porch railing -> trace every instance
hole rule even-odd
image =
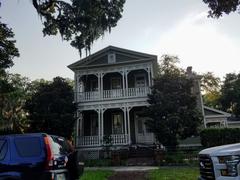
[[[101,140],[101,144],[99,141],[99,136],[82,136],[78,137],[78,146],[83,147],[87,147],[103,145]],[[128,134],[112,134],[111,137],[112,141],[112,145],[124,145],[128,144]]]
[[[81,146],[95,146],[99,145],[99,136],[81,136],[79,137],[78,138],[78,145]]]
[[[121,145],[129,143],[128,142],[128,135],[126,134],[112,134],[111,136],[113,145]]]
[[[120,89],[108,90],[103,90],[103,92],[102,93],[98,91],[82,92],[76,94],[77,102],[85,101],[100,100],[101,96],[99,95],[102,94],[102,99],[115,99],[119,98],[136,97],[143,97],[147,96],[150,92],[150,88],[148,87],[141,87],[137,88]]]

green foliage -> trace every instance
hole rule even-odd
[[[203,96],[203,101],[205,106],[206,104],[206,106],[218,109],[221,109],[221,105],[220,101],[221,95],[220,91],[213,91],[211,92],[205,93]]]
[[[146,123],[150,130],[154,133],[157,140],[165,146],[169,146],[173,148],[178,145],[178,139],[180,138],[184,139],[198,133],[198,128],[201,122],[201,116],[197,108],[196,97],[192,94],[193,80],[188,78],[181,69],[171,70],[172,66],[166,66],[171,69],[166,68],[163,72],[162,70],[159,77],[155,79],[154,85],[152,89],[152,94],[149,95],[149,101],[150,106],[144,111],[143,116],[151,118],[146,121]]]
[[[16,130],[15,131],[11,128],[1,128],[0,131],[0,135],[14,134],[20,134],[23,132]],[[0,127],[2,127],[1,125]]]
[[[31,99],[27,101],[25,108],[29,113],[28,117],[30,121],[31,127],[30,131],[39,132],[44,132],[52,134],[60,135],[66,137],[70,137],[72,134],[75,121],[74,117],[74,113],[76,109],[75,105],[73,103],[73,90],[71,86],[62,78],[56,76],[51,83],[40,84],[36,92],[32,95]]]
[[[161,56],[160,63],[158,67],[158,77],[162,76],[160,75],[168,74],[172,74],[179,75],[184,72],[183,69],[180,68],[176,65],[180,62],[178,57],[176,56],[166,55],[166,54]]]
[[[221,94],[220,90],[221,86],[221,82],[220,78],[215,76],[212,72],[208,72],[201,75],[201,87],[203,94],[203,99],[204,105],[214,108],[219,109],[221,108],[220,100]]]
[[[154,180],[196,180],[199,176],[199,172],[198,168],[189,167],[189,168],[184,167],[180,168],[182,167],[175,168],[171,167],[172,168],[167,168],[163,167],[165,168],[158,168],[160,169],[150,171],[148,175],[147,179]]]
[[[198,164],[198,152],[200,151],[183,151],[177,150],[179,151],[168,151],[164,157],[163,165],[172,166],[170,165],[176,166],[174,165],[191,166],[197,166]]]
[[[238,11],[239,9],[240,1],[238,0],[203,0],[204,3],[208,4],[209,9],[210,7],[209,13],[209,17],[216,18],[218,18],[222,16],[224,14],[222,13],[229,14],[232,12]]]
[[[93,170],[95,171],[86,170],[81,178],[81,180],[105,180],[112,175],[113,175],[113,172],[112,171],[102,170]]]
[[[219,91],[220,89],[220,85],[221,81],[219,77],[217,77],[211,72],[208,72],[201,74],[201,87],[202,89],[205,93]]]
[[[81,56],[81,51],[83,48],[88,52],[94,40],[98,39],[101,35],[102,37],[106,31],[110,32],[112,28],[116,26],[118,21],[121,17],[121,13],[123,12],[123,6],[126,0],[73,0],[69,1],[63,0],[32,0],[34,6],[41,17],[44,25],[43,31],[44,35],[55,35],[59,32],[63,40],[71,41],[71,45],[79,50]]]
[[[4,128],[4,127],[13,129],[12,130],[12,131],[17,132],[23,132],[26,127],[28,126],[28,122],[26,117],[26,113],[23,107],[25,104],[26,100],[30,98],[31,91],[30,88],[30,81],[27,77],[23,77],[19,74],[5,74],[7,84],[12,88],[10,92],[0,94],[0,127]]]
[[[221,90],[221,94],[222,94],[220,98],[221,105],[223,110],[228,112],[231,113],[232,113],[238,117],[239,117],[240,113],[240,74],[230,73],[228,75],[227,73]]]
[[[6,69],[12,66],[13,66],[13,59],[14,57],[18,57],[19,55],[18,49],[15,46],[16,41],[12,39],[14,38],[14,32],[13,34],[12,29],[8,28],[6,24],[5,24],[0,21],[0,81],[1,81]],[[0,92],[2,92],[2,88],[0,88],[1,91]],[[1,16],[0,19],[1,21]]]
[[[213,129],[206,129],[202,130],[200,134],[201,140],[201,144],[205,147],[210,147],[222,145],[234,143],[239,143],[240,139],[240,128],[215,128]]]

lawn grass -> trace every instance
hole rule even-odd
[[[147,175],[147,180],[195,180],[197,179],[199,175],[199,171],[197,167],[161,167],[160,169],[154,170],[149,171]],[[85,170],[83,176],[79,179],[84,180],[106,180],[111,176],[115,173],[114,172],[105,170]]]
[[[82,177],[79,179],[84,180],[105,180],[114,173],[112,171],[102,170],[85,170]]]
[[[194,167],[188,167],[190,168],[184,167],[170,167],[164,168],[164,167],[159,169],[150,171],[148,175],[148,179],[151,180],[195,180],[197,179],[199,175],[199,171],[198,168]]]

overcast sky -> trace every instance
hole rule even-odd
[[[164,54],[178,55],[181,61],[180,66],[184,68],[188,66],[193,66],[193,70],[197,72],[205,72],[209,71],[220,77],[230,72],[239,72],[240,68],[240,62],[239,58],[240,48],[240,14],[232,14],[219,19],[211,19],[207,18],[208,7],[200,0],[126,0],[122,19],[119,21],[117,26],[112,30],[111,34],[107,34],[94,43],[91,53],[93,53],[107,46],[111,45],[142,52],[156,54],[159,58]],[[31,3],[31,0],[2,0],[2,6],[0,10],[1,21],[5,22],[13,29],[20,53],[20,58],[14,59],[15,64],[10,72],[19,73],[33,80],[41,78],[49,79],[58,76],[73,78],[73,73],[66,66],[80,59],[79,55],[77,50],[70,46],[69,42],[63,42],[59,36],[43,37],[41,21]]]

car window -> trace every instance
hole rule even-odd
[[[38,137],[18,137],[20,138],[16,138],[15,141],[16,148],[19,155],[19,156],[24,157],[35,157],[40,156],[42,150],[41,145],[40,138]]]
[[[5,140],[0,140],[0,160],[3,160],[7,152],[7,141]]]
[[[70,151],[69,145],[64,138],[55,136],[51,136],[52,138],[52,149],[54,154],[59,155],[68,154]]]

